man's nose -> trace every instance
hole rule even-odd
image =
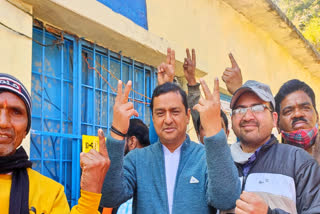
[[[293,118],[297,118],[304,117],[305,116],[302,110],[298,108],[295,108],[294,111]]]
[[[8,110],[6,109],[1,109],[0,112],[0,128],[6,128],[10,126]]]
[[[169,111],[165,113],[165,118],[164,122],[167,124],[170,124],[172,121],[172,116],[170,112]]]
[[[248,109],[247,110],[245,114],[244,114],[242,119],[246,121],[251,120],[254,118],[254,114],[251,110],[250,108]]]

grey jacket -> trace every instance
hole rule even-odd
[[[320,213],[320,167],[316,161],[304,150],[296,147],[284,144],[279,144],[276,138],[272,136],[271,142],[262,146],[247,176],[243,177],[242,170],[243,164],[236,163],[242,183],[242,187],[245,191],[257,193],[259,195],[266,201],[269,206],[268,214],[275,213],[283,214],[286,213],[300,213],[298,214]],[[232,151],[235,147],[231,146]]]

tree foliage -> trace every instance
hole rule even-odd
[[[318,51],[320,51],[320,0],[273,0],[286,15],[293,23],[302,33],[305,37],[307,39],[315,46]]]

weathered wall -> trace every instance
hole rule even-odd
[[[228,57],[229,52],[233,53],[242,70],[244,80],[254,79],[269,84],[275,94],[284,82],[293,78],[297,78],[306,82],[311,86],[319,97],[320,78],[315,76],[308,70],[284,47],[275,42],[271,33],[265,31],[238,12],[223,0],[164,0],[160,1],[146,0],[148,29],[144,29],[125,17],[114,12],[109,8],[95,0],[80,1],[74,0],[65,1],[61,0],[22,0],[33,6],[34,15],[41,20],[115,51],[122,51],[122,54],[151,65],[156,66],[165,59],[166,47],[170,46],[176,50],[177,64],[177,75],[182,76],[182,65],[186,47],[195,48],[197,53],[198,76],[208,73],[205,77],[211,88],[213,87],[213,80],[216,76],[220,77],[226,67],[231,66]],[[15,34],[6,29],[1,27],[0,37],[2,46],[7,54],[1,59],[3,64],[8,72],[15,72],[21,76],[29,88],[31,84],[31,41]],[[9,3],[1,1],[1,20],[30,36],[32,28],[31,17],[10,5]],[[225,84],[221,81],[221,90],[225,92]],[[190,127],[192,138],[196,140],[192,127]],[[267,12],[277,14],[273,10]],[[260,24],[264,20],[259,20]],[[318,107],[320,103],[318,98]]]
[[[31,80],[32,46],[32,41],[27,38],[17,34],[0,24],[0,45],[2,54],[0,58],[1,72],[10,74],[18,78],[26,87],[30,93],[31,89]],[[0,0],[0,22],[5,25],[32,38],[32,17],[8,2],[4,0]],[[25,11],[32,12],[31,6],[22,3],[18,1],[14,2]],[[30,146],[30,138],[28,135],[23,142],[23,146],[29,154]]]
[[[290,79],[296,78],[306,82],[313,88],[318,98],[317,103],[319,107],[320,101],[319,92],[320,82],[320,78],[312,75],[310,71],[305,69],[296,59],[292,57],[288,51],[273,40],[270,34],[263,31],[257,26],[249,22],[247,18],[237,12],[223,1],[215,0],[200,0],[196,1],[190,0],[179,0],[173,1],[167,0],[159,1],[147,0],[149,31],[174,43],[181,47],[194,47],[196,50],[198,63],[204,63],[208,73],[204,78],[212,89],[214,77],[221,77],[225,68],[231,66],[228,57],[228,53],[232,52],[242,70],[244,81],[251,79],[257,80],[270,85],[272,90],[275,95],[282,84]],[[220,87],[225,88],[225,85],[220,78]]]

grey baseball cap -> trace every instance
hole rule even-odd
[[[232,97],[230,104],[230,108],[233,109],[240,96],[246,92],[252,92],[256,94],[259,98],[266,102],[270,102],[272,105],[273,109],[275,109],[275,101],[270,88],[268,85],[264,84],[254,80],[249,80],[244,84],[240,87],[240,88],[236,90]]]

